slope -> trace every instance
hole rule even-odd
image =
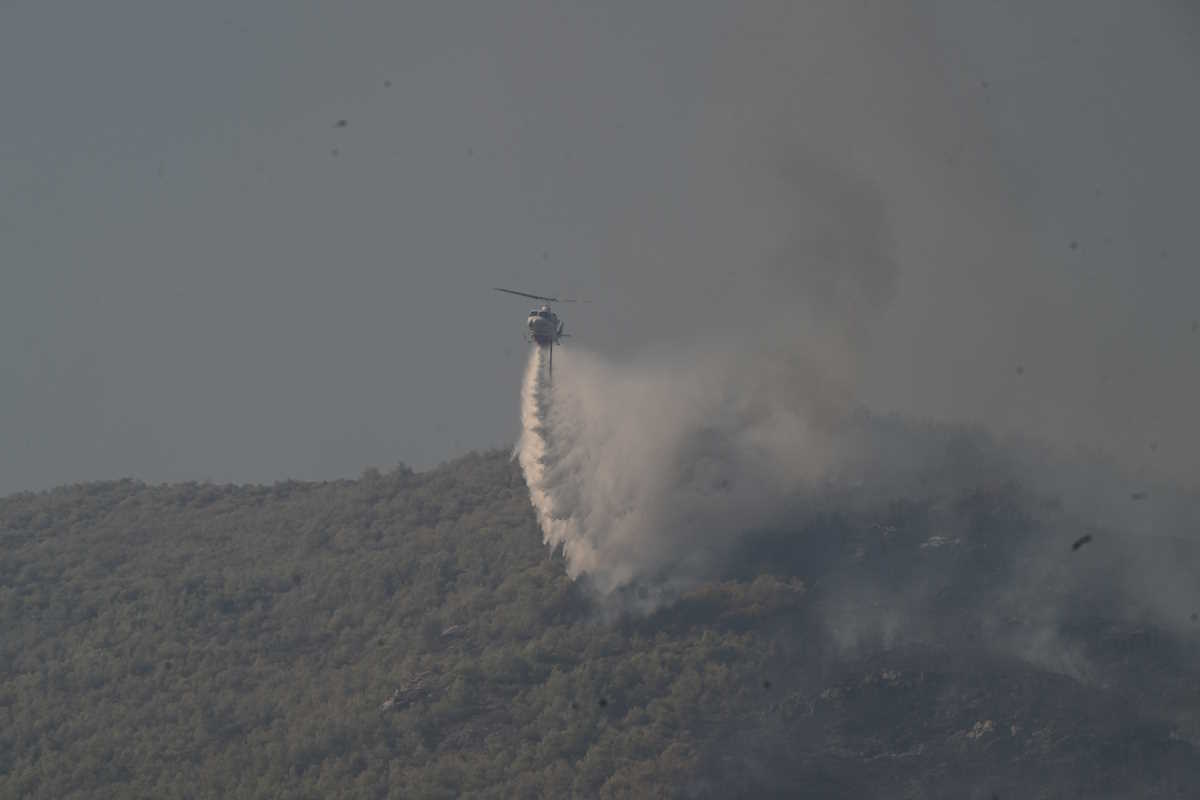
[[[849,513],[833,505],[787,530],[762,531],[726,554],[724,573],[650,614],[625,614],[614,600],[593,597],[542,544],[521,474],[505,453],[474,454],[427,473],[367,471],[359,480],[243,487],[200,484],[150,486],[131,481],[88,484],[0,499],[0,797],[685,797],[1190,796],[1200,777],[1196,640],[1124,612],[1102,595],[1107,565],[1098,547],[1085,583],[1072,584],[1050,639],[1033,609],[1006,606],[998,593],[1029,565],[1025,542],[1055,534],[1053,515],[1031,513],[1038,501],[1014,486],[977,487]],[[916,589],[903,620],[887,614]],[[1184,562],[1196,555],[1181,543],[1170,557]]]

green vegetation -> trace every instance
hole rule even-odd
[[[769,795],[930,797],[967,787],[1132,785],[1167,796],[1197,773],[1195,750],[1178,715],[1197,707],[1187,688],[1196,669],[1195,653],[1117,622],[1094,625],[1085,635],[1112,647],[1088,652],[1096,664],[1157,664],[1153,685],[1113,690],[970,646],[945,654],[967,630],[971,603],[955,601],[940,640],[923,644],[834,647],[824,609],[841,574],[904,583],[932,557],[931,575],[946,573],[941,596],[969,595],[965,567],[998,576],[1007,562],[985,536],[1033,528],[1017,496],[1002,490],[961,501],[964,536],[982,547],[918,548],[931,504],[893,505],[885,518],[823,517],[800,533],[759,537],[729,559],[729,573],[648,616],[606,615],[542,545],[519,471],[502,452],[468,456],[429,473],[367,471],[360,480],[247,487],[194,484],[151,486],[132,481],[89,484],[0,499],[0,798],[648,797]],[[811,540],[815,525],[832,544],[816,554],[795,544]]]

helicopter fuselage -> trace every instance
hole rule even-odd
[[[532,309],[527,319],[527,328],[530,339],[542,346],[547,346],[558,343],[563,333],[563,323],[553,311],[548,305]]]
[[[549,373],[553,375],[553,347],[568,335],[563,332],[564,324],[551,309],[549,302],[574,302],[574,300],[545,296],[498,287],[493,287],[496,291],[543,301],[547,303],[531,310],[528,316],[526,324],[528,338],[547,351],[547,365]]]

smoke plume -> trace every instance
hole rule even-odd
[[[838,575],[823,598],[840,647],[919,634],[948,595],[971,613],[970,624],[1027,658],[1079,677],[1088,671],[1057,629],[1082,608],[1153,620],[1176,632],[1192,628],[1200,597],[1188,570],[1200,513],[1194,494],[1166,489],[1164,482],[1195,486],[1197,447],[1194,313],[1177,307],[1195,281],[1186,270],[1134,257],[1170,233],[1124,178],[1126,162],[1163,178],[1178,166],[1150,157],[1153,147],[1093,152],[1063,145],[1114,123],[1088,125],[1057,109],[1078,60],[1076,46],[1055,48],[1104,19],[1059,9],[1005,19],[995,41],[1025,41],[1028,27],[1046,32],[1045,64],[1027,80],[1008,73],[1008,57],[949,47],[946,11],[768,3],[738,8],[694,116],[695,139],[680,144],[681,182],[605,229],[604,269],[571,287],[597,302],[573,309],[569,325],[581,336],[556,352],[553,377],[540,349],[531,354],[522,388],[523,431],[517,451],[547,543],[563,551],[569,570],[606,595],[630,585],[672,591],[718,575],[767,532],[793,557],[814,562],[833,546],[825,518],[850,518],[887,532],[912,507],[913,526],[862,544],[866,561],[881,546],[880,571]],[[1150,234],[1122,237],[1111,220],[1087,217],[1076,191],[1124,198]],[[1112,66],[1123,75],[1144,61],[1130,39]],[[1137,74],[1146,88],[1176,80],[1160,63]],[[1009,119],[1046,122],[1027,138],[1013,137]],[[1133,118],[1121,122],[1133,142],[1144,134]]]
[[[546,348],[531,350],[522,387],[522,434],[516,450],[546,543],[563,551],[569,573],[604,596],[636,586],[639,608],[653,608],[702,580],[727,576],[738,559],[762,562],[777,550],[802,574],[821,575],[830,552],[844,546],[833,518],[884,533],[858,549],[881,547],[881,568],[837,575],[823,590],[827,621],[835,647],[855,651],[874,644],[935,637],[948,612],[946,599],[993,643],[1079,679],[1087,673],[1084,657],[1058,636],[1062,620],[1102,609],[1118,618],[1147,619],[1182,634],[1190,627],[1200,594],[1187,572],[1197,555],[1189,544],[1200,521],[1200,504],[1193,495],[1157,485],[1148,492],[1129,472],[1106,462],[1072,457],[1029,441],[999,439],[981,428],[875,415],[855,401],[841,340],[814,335],[783,348],[723,347],[714,342],[666,350],[621,363],[575,347],[556,348],[552,375]],[[1077,554],[1069,546],[1085,536],[1096,541]]]

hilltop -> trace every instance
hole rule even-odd
[[[1018,485],[983,486],[917,496],[859,513],[824,510],[794,527],[747,536],[720,574],[647,613],[626,613],[566,577],[562,560],[543,545],[520,472],[505,452],[473,454],[430,471],[369,471],[357,480],[265,486],[148,485],[130,480],[79,485],[0,499],[0,796],[29,798],[448,797],[1186,797],[1200,784],[1200,648],[1195,637],[1121,610],[1102,588],[1111,565],[1097,544],[1065,556],[1055,569],[1069,571],[1090,557],[1089,580],[1064,591],[1053,627],[1000,593],[1026,571],[1053,585],[1056,573],[1028,564],[1026,542],[1057,535],[1054,515]],[[891,617],[887,605],[915,587],[922,601]],[[1179,543],[1170,558],[1193,564],[1195,550]]]

